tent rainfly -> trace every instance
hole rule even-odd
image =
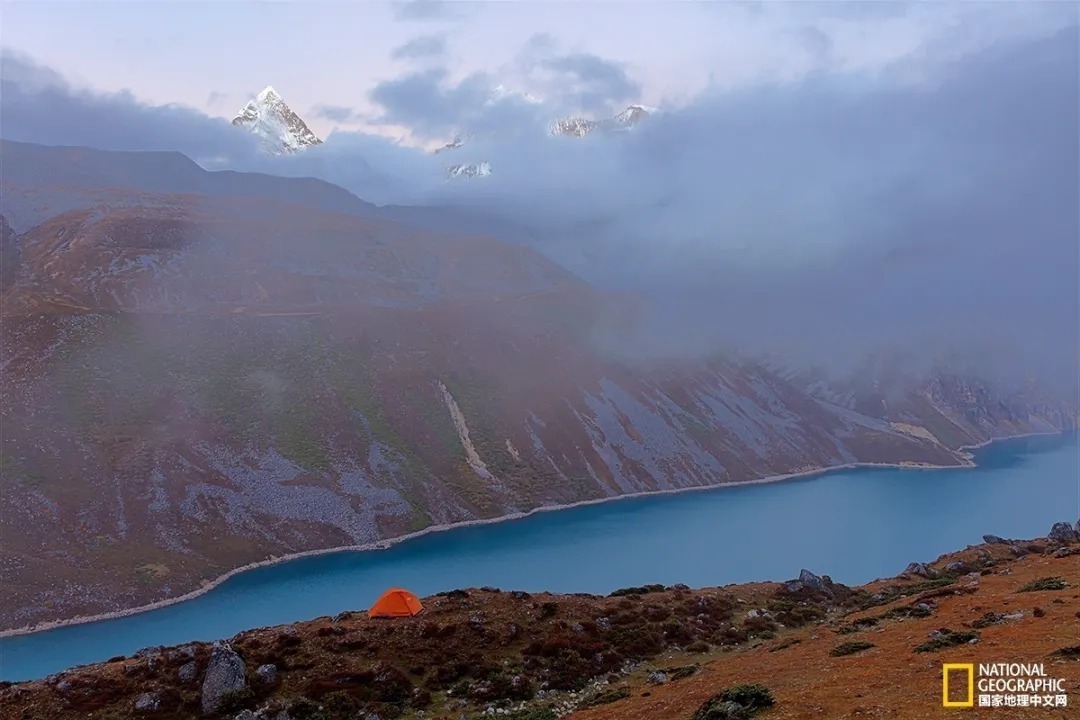
[[[414,616],[422,611],[423,607],[416,595],[407,590],[396,588],[385,591],[370,609],[368,614],[370,618],[386,618]]]

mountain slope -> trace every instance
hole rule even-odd
[[[232,125],[244,128],[261,138],[266,150],[274,154],[291,154],[322,143],[301,118],[291,109],[280,95],[271,86],[267,86],[253,99],[243,107],[232,121]]]
[[[203,195],[221,199],[250,198],[288,203],[336,213],[366,216],[378,215],[379,209],[338,186],[315,178],[288,178],[256,173],[228,171],[207,171],[179,152],[136,152],[104,151],[81,147],[49,146],[0,139],[4,171],[0,179],[0,198],[3,214],[16,232],[23,232],[66,211],[99,207],[125,207],[137,202],[165,203],[165,198],[153,199],[153,195]]]
[[[5,562],[0,568],[0,626],[11,627],[126,608],[182,595],[232,568],[275,555],[374,541],[437,525],[631,493],[715,485],[856,462],[964,464],[958,440],[1071,425],[1076,409],[995,395],[990,388],[972,402],[993,409],[984,422],[950,434],[968,408],[948,393],[928,399],[901,424],[819,398],[760,364],[721,359],[632,365],[597,351],[635,319],[633,299],[600,293],[529,249],[484,237],[444,236],[394,221],[281,202],[292,188],[303,199],[307,182],[276,178],[242,196],[94,191],[95,205],[53,215],[7,242],[21,262],[2,299],[0,417],[6,436],[0,464]],[[5,164],[5,182],[38,199],[50,199],[55,187],[36,185],[34,162],[20,176]],[[89,178],[108,176],[133,160],[128,154],[99,153]],[[920,432],[923,417],[940,425]],[[69,198],[89,190],[63,187]]]

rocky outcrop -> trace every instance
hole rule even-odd
[[[939,573],[932,568],[923,563],[913,562],[906,567],[903,574],[908,575],[914,575],[928,579],[932,579],[938,577]]]
[[[276,683],[278,678],[278,670],[277,665],[270,663],[259,666],[256,670],[256,674],[263,683],[268,685],[272,685]]]
[[[246,666],[241,656],[226,643],[216,643],[213,648],[201,689],[201,706],[204,713],[215,713],[220,709],[222,702],[229,694],[242,690],[246,687]]]
[[[1057,522],[1052,527],[1048,535],[1048,539],[1055,542],[1064,543],[1069,543],[1080,539],[1080,534],[1067,522]]]
[[[157,711],[160,707],[161,703],[161,699],[159,695],[155,693],[144,693],[136,698],[134,702],[134,708],[136,712],[147,713]]]

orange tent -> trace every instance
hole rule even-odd
[[[424,608],[416,595],[406,590],[394,588],[386,591],[369,610],[369,617],[373,618],[382,617],[404,617],[416,615]]]

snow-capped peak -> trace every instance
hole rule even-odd
[[[656,112],[656,108],[652,108],[642,105],[630,105],[623,111],[614,117],[614,120],[621,125],[629,127],[638,123],[643,119]]]
[[[483,161],[478,163],[460,164],[452,165],[446,168],[446,176],[447,180],[452,180],[456,178],[473,178],[486,177],[491,175],[491,167],[488,162]]]
[[[233,125],[245,128],[261,138],[265,149],[272,154],[291,154],[322,142],[308,127],[304,121],[290,108],[281,96],[273,87],[268,85],[252,100],[243,107],[232,121]]]
[[[625,131],[636,125],[644,119],[657,112],[655,108],[642,105],[631,105],[613,117],[601,120],[591,120],[581,117],[571,117],[558,120],[551,127],[549,132],[553,135],[558,135],[581,138],[595,131]]]

